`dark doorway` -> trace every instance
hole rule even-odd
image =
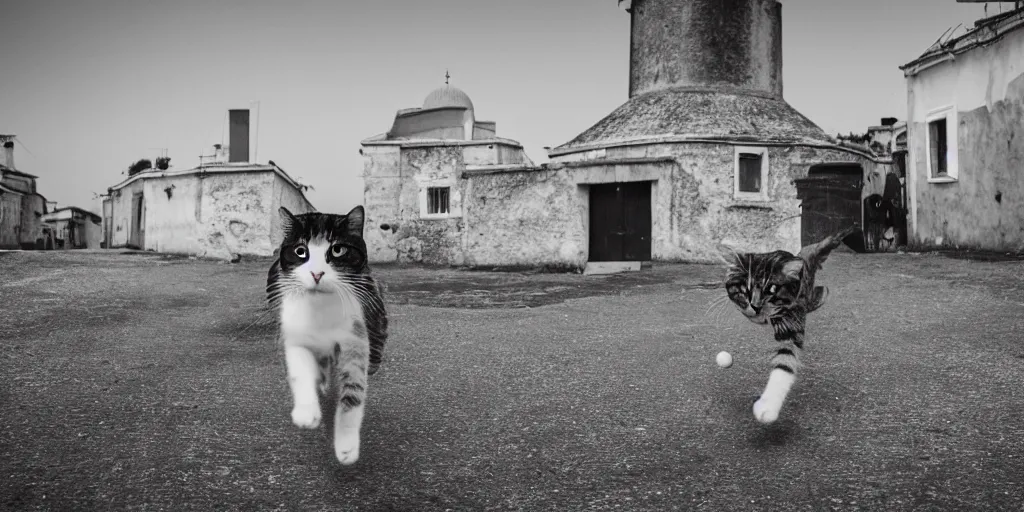
[[[651,257],[651,197],[652,181],[590,185],[590,228],[589,261],[649,261]]]
[[[128,246],[140,250],[144,248],[144,202],[142,194],[134,194],[132,200],[132,208],[131,229],[129,233],[129,239]]]
[[[801,245],[806,246],[820,241],[829,236],[850,226],[859,226],[862,232],[846,239],[845,243],[852,249],[858,252],[865,252],[863,236],[862,205],[863,169],[858,163],[829,163],[815,165],[810,168],[807,177],[794,180],[797,190],[797,198],[801,200]]]

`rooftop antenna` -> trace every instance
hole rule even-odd
[[[446,68],[446,72],[445,79],[446,77],[445,84],[448,85],[449,83],[450,76],[449,74],[447,69]]]

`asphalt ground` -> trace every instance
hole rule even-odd
[[[388,286],[392,331],[381,372],[371,378],[360,462],[343,468],[334,459],[327,430],[301,431],[290,423],[291,402],[272,318],[262,305],[267,260],[231,264],[154,255],[77,252],[0,252],[0,509],[13,510],[1022,510],[1024,487],[1024,262],[957,259],[939,255],[832,255],[817,280],[832,290],[827,304],[809,318],[806,364],[777,424],[761,426],[750,409],[767,376],[772,334],[727,307],[714,307],[724,269],[708,265],[658,264],[639,273],[610,276],[492,272],[381,265],[375,272]],[[718,369],[713,359],[720,350],[732,352],[735,365]]]

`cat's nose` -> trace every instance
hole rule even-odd
[[[311,272],[311,274],[315,282],[315,284],[318,284],[320,280],[323,276],[326,273],[322,271],[318,273]]]

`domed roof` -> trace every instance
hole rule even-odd
[[[447,84],[430,92],[425,99],[422,108],[427,109],[446,107],[464,107],[468,109],[474,109],[473,104],[468,95],[459,88]]]

